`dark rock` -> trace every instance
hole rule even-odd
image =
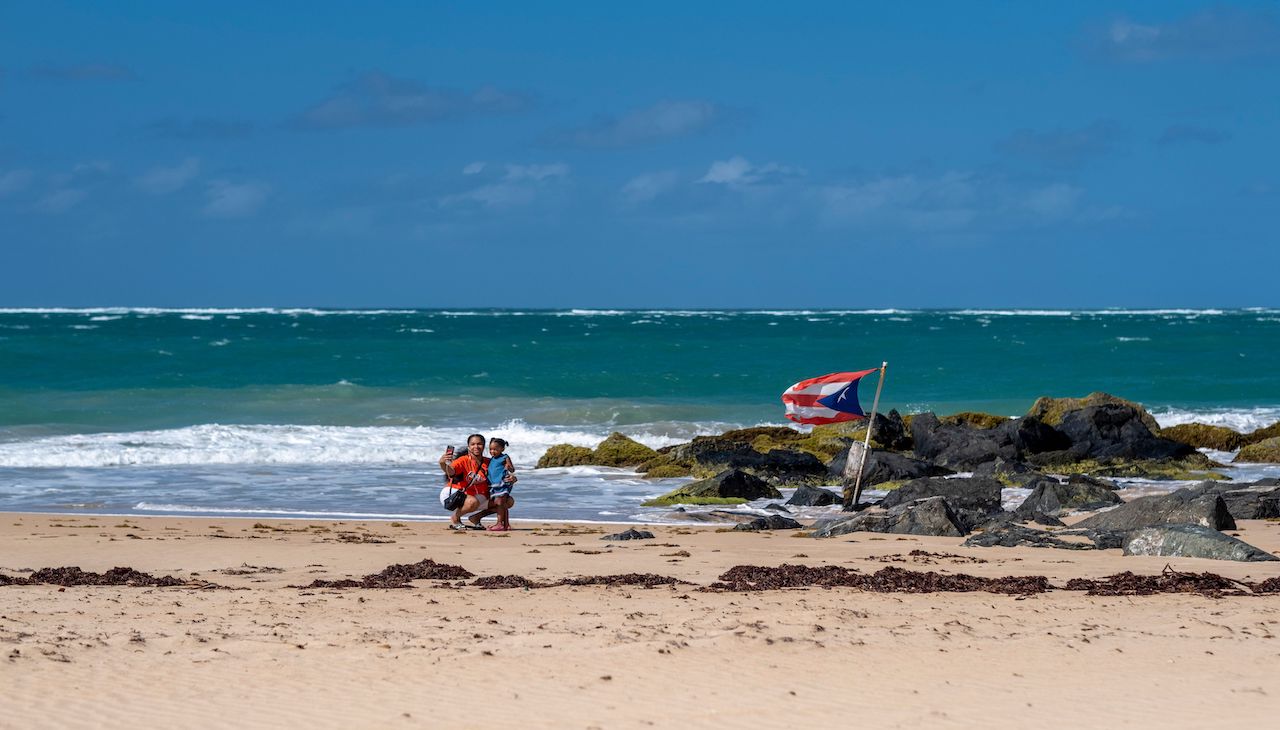
[[[956,478],[929,477],[910,481],[895,490],[890,491],[881,503],[882,507],[888,508],[926,497],[940,496],[946,500],[966,532],[1002,511],[1001,501],[1002,485],[994,479],[982,477]]]
[[[775,503],[770,503],[763,508],[763,509],[777,512],[790,513],[789,509],[781,504]]]
[[[786,503],[787,505],[802,506],[826,506],[841,503],[841,496],[831,491],[805,485],[801,485]]]
[[[1030,454],[1042,453],[1069,448],[1071,441],[1065,434],[1032,416],[1008,420],[994,429],[1001,440],[1007,440],[1014,448],[1016,454],[1020,457]]]
[[[617,541],[647,539],[654,539],[653,533],[647,531],[643,531],[632,528],[623,532],[602,536],[601,540]]]
[[[1199,525],[1175,524],[1140,529],[1129,533],[1123,545],[1124,555],[1140,555],[1201,558],[1240,561],[1275,561],[1280,559],[1273,555],[1212,528]]]
[[[1000,458],[1010,461],[1016,459],[1017,453],[1013,444],[996,433],[995,429],[981,430],[962,425],[942,424],[932,412],[915,415],[911,424],[915,455],[920,458],[956,470],[970,470],[981,464]]]
[[[1071,485],[1086,484],[1101,487],[1114,491],[1119,489],[1119,485],[1112,481],[1098,478],[1083,474],[1073,474],[1068,477],[1067,483]]]
[[[1064,530],[1052,532],[1026,527],[1009,522],[992,523],[980,533],[971,536],[961,545],[975,547],[985,547],[998,546],[1010,547],[1023,546],[1077,550],[1120,548],[1123,537],[1122,533],[1098,530]],[[1089,543],[1063,540],[1062,536],[1079,536],[1088,539]]]
[[[827,467],[817,457],[808,452],[789,448],[776,448],[763,453],[753,448],[750,442],[718,436],[700,436],[685,444],[678,445],[667,454],[672,461],[690,466],[697,471],[725,470],[729,469],[748,470],[776,484],[790,484],[811,482],[826,477]]]
[[[1208,481],[1190,489],[1202,494],[1217,494],[1222,498],[1233,518],[1237,520],[1246,519],[1267,519],[1280,517],[1280,488],[1270,483],[1277,480],[1263,480],[1259,482],[1238,484],[1224,484]]]
[[[756,513],[725,510],[713,510],[706,512],[690,512],[682,509],[667,513],[663,516],[668,519],[676,519],[687,522],[691,522],[715,524],[736,524],[749,522],[759,517]]]
[[[989,477],[996,479],[1007,486],[1027,487],[1037,480],[1047,478],[1045,474],[1024,463],[1016,461],[1010,462],[998,457],[997,459],[980,465],[972,470],[973,476]]]
[[[1062,540],[1049,532],[1026,527],[1012,523],[1004,523],[970,536],[961,545],[965,547],[1014,547],[1023,546],[1079,550],[1090,550],[1096,548],[1092,544]]]
[[[1125,531],[1167,524],[1197,524],[1215,529],[1235,529],[1236,525],[1222,498],[1215,494],[1207,494],[1196,488],[1180,489],[1170,494],[1136,498],[1112,510],[1092,516],[1075,524],[1079,528]]]
[[[1101,461],[1117,459],[1134,459],[1151,460],[1183,458],[1198,453],[1193,447],[1168,439],[1156,437],[1142,419],[1142,412],[1131,406],[1115,404],[1103,404],[1064,413],[1058,429],[1070,439],[1071,445],[1067,450],[1079,460],[1090,459]]]
[[[1001,512],[980,525],[975,529],[986,530],[997,528],[1010,523],[1023,523],[1032,522],[1046,526],[1060,527],[1066,525],[1061,520],[1054,516],[1038,512],[1025,512],[1021,513],[1011,512]]]
[[[764,498],[781,498],[781,493],[775,488],[753,474],[737,469],[729,469],[711,477],[690,483],[659,497],[645,502],[643,506],[662,506],[682,503],[693,504],[723,503],[727,500],[743,499],[748,501]]]
[[[889,452],[872,449],[867,458],[862,485],[866,487],[887,482],[903,481],[930,476],[941,476],[953,473],[952,470],[924,461]],[[846,464],[851,453],[858,457],[862,444],[853,444],[832,460],[828,466],[828,476],[841,478],[845,486],[852,486],[856,477],[856,463],[851,469]]]
[[[1075,511],[1083,511],[1094,510],[1123,503],[1121,499],[1111,490],[1105,487],[1087,483],[1062,484],[1051,478],[1046,478],[1036,482],[1031,493],[1015,511],[1020,514],[1030,515],[1037,513],[1055,516],[1059,516]]]
[[[893,451],[903,451],[912,449],[912,440],[901,416],[896,410],[892,410],[887,414],[877,414],[873,420],[872,427],[872,438],[885,449]]]
[[[738,524],[733,529],[739,531],[758,531],[784,529],[799,529],[803,526],[798,522],[792,519],[778,515],[770,515],[768,516],[755,519],[750,522]]]
[[[941,497],[933,497],[899,504],[885,512],[869,511],[852,516],[820,521],[815,526],[814,537],[831,537],[860,531],[886,533],[956,537],[965,535],[966,531],[945,499]]]

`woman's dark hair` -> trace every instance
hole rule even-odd
[[[502,438],[496,437],[490,438],[490,444],[496,443],[504,449],[508,446],[508,442]]]
[[[472,434],[467,437],[466,442],[469,446],[471,439],[479,438],[484,444],[486,438],[481,434]]]

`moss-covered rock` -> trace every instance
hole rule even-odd
[[[643,471],[643,475],[645,479],[668,478],[691,476],[692,472],[689,467],[669,462],[650,466]]]
[[[1130,406],[1137,410],[1144,425],[1155,434],[1159,431],[1159,425],[1151,415],[1139,404],[1103,392],[1094,392],[1083,398],[1062,398],[1042,397],[1036,400],[1027,414],[1036,418],[1044,423],[1055,427],[1061,424],[1063,415],[1068,412],[1096,405],[1114,404]]]
[[[762,498],[780,499],[782,495],[779,491],[758,477],[739,469],[729,469],[709,478],[693,482],[654,499],[644,502],[642,506],[667,506],[677,504],[724,504],[739,503]]]
[[[1280,421],[1277,422],[1268,427],[1251,432],[1247,434],[1243,434],[1243,443],[1250,444],[1260,442],[1271,438],[1280,437]]]
[[[1086,474],[1098,477],[1125,478],[1140,478],[1164,481],[1180,481],[1231,480],[1228,476],[1212,471],[1223,466],[1209,459],[1202,454],[1197,453],[1192,456],[1182,459],[1154,460],[1128,460],[1118,459],[1101,462],[1092,459],[1066,463],[1055,463],[1044,470],[1059,474]]]
[[[1009,419],[1009,417],[979,412],[962,412],[940,417],[939,421],[944,424],[953,425],[966,425],[974,428],[985,429],[995,428]]]
[[[1198,423],[1188,423],[1169,427],[1156,432],[1159,436],[1186,444],[1196,448],[1205,448],[1223,451],[1235,451],[1245,444],[1244,436],[1229,428]]]
[[[803,439],[807,435],[802,432],[788,427],[764,426],[726,431],[715,438],[724,440],[751,443],[760,438],[766,438],[772,443],[783,443]]]
[[[566,444],[557,444],[550,447],[537,462],[536,468],[562,467],[594,464],[594,454],[592,449],[585,447]]]
[[[650,448],[618,432],[614,432],[596,447],[593,456],[593,464],[604,466],[619,467],[634,467],[646,462],[657,456],[657,452]]]
[[[1280,437],[1274,437],[1244,446],[1236,457],[1234,462],[1261,463],[1280,463]]]

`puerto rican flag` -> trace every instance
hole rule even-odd
[[[863,371],[833,373],[801,381],[788,388],[781,397],[786,409],[786,418],[797,423],[819,425],[861,419],[867,417],[859,403],[857,390],[860,379],[869,374],[879,372],[879,367]]]

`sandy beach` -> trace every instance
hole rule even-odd
[[[1120,572],[1205,571],[1254,582],[1280,575],[1277,565],[1119,556],[1119,552],[959,547],[959,539],[863,534],[826,540],[698,527],[652,526],[653,540],[606,542],[599,537],[625,527],[518,522],[511,533],[450,533],[439,523],[273,521],[5,514],[0,529],[0,574],[21,578],[34,568],[74,566],[99,573],[118,566],[226,587],[0,586],[1,727],[189,726],[484,727],[500,721],[535,727],[781,726],[817,720],[880,727],[969,727],[1016,720],[1044,727],[1203,727],[1228,723],[1263,727],[1280,707],[1274,678],[1280,669],[1280,595],[1215,598],[1182,594],[1106,597],[1063,590],[1024,596],[982,592],[911,594],[814,587],[752,592],[702,592],[735,564],[841,566],[870,574],[887,566],[990,577],[1044,575],[1057,587],[1074,577],[1099,578]],[[297,588],[315,581],[354,578],[425,559],[463,567],[478,576],[516,575],[542,582],[584,576],[653,572],[689,583],[658,586],[583,586],[490,590],[457,581],[419,580],[406,589]],[[1280,551],[1280,522],[1243,522],[1240,535],[1265,550]]]

